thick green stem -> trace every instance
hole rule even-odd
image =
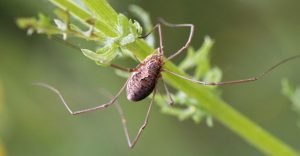
[[[177,89],[185,92],[189,96],[198,100],[201,104],[201,108],[203,108],[216,118],[219,121],[224,125],[240,136],[245,140],[260,150],[264,153],[269,155],[286,156],[294,156],[299,154],[290,147],[279,140],[247,118],[240,113],[235,110],[229,105],[223,101],[204,86],[196,85],[193,83],[174,76],[169,75],[164,73],[163,76],[167,83]],[[143,60],[147,55],[151,54],[154,50],[147,45],[143,40],[137,40],[137,41],[125,47],[134,54],[138,59]],[[84,22],[89,18],[86,11],[77,6],[78,7],[74,7],[74,3],[67,0],[50,0],[55,4],[60,7],[64,8],[68,8],[69,11],[79,19]],[[91,4],[93,3],[101,6],[102,10],[100,8],[97,16],[104,17],[103,20],[107,19],[107,15],[111,15],[115,16],[117,14],[110,6],[106,1],[102,0],[85,0]],[[96,29],[98,29],[109,34],[115,32],[115,30],[105,30],[111,27],[106,27],[105,23],[114,23],[115,22],[111,21],[103,21],[104,23],[103,25],[96,25]],[[187,75],[181,71],[172,63],[169,62],[163,67],[169,70],[183,75]]]

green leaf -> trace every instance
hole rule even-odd
[[[194,61],[197,65],[195,71],[195,77],[196,79],[200,79],[210,68],[211,64],[210,63],[209,54],[214,43],[214,42],[210,37],[206,36],[204,39],[204,42],[200,49],[196,52],[194,57]]]
[[[81,49],[81,50],[85,56],[94,61],[98,61],[98,57],[97,53],[94,52],[88,49]]]
[[[95,18],[93,16],[87,11],[74,2],[69,0],[51,0],[49,1],[64,10],[66,10],[74,17],[83,24],[87,26],[89,26],[92,24],[88,21],[92,21],[90,20]],[[107,37],[113,37],[117,36],[117,31],[113,29],[112,30],[112,25],[108,25],[107,23],[109,23],[102,20],[95,19],[95,22],[94,20],[96,31],[99,33],[103,35],[99,37],[99,41],[105,41],[103,40]],[[98,4],[96,5],[108,5],[108,3],[104,0],[100,0]],[[103,10],[99,9],[97,12],[100,14],[102,12],[107,12],[107,10]],[[114,12],[113,14],[115,14],[115,12],[116,11],[111,11],[109,12]],[[90,1],[92,2],[90,3],[96,3],[94,2]],[[86,0],[88,1],[90,0]]]
[[[209,127],[213,127],[213,120],[212,116],[208,116],[206,119],[206,123],[208,126]]]
[[[19,28],[23,29],[27,29],[27,35],[32,35],[34,33],[35,29],[34,28],[36,24],[37,26],[37,22],[36,18],[31,17],[29,18],[18,18],[16,22]]]
[[[183,70],[187,70],[195,66],[196,64],[194,60],[195,51],[193,47],[189,47],[187,51],[187,54],[184,60],[178,65],[179,69]]]
[[[54,19],[54,21],[58,28],[59,29],[63,31],[66,31],[68,29],[68,25],[62,21],[58,19]]]
[[[222,70],[221,72],[220,68],[216,67],[212,67],[214,68],[209,69],[206,73],[203,79],[204,81],[209,82],[220,82],[222,78]],[[213,87],[218,87],[216,86],[210,86]]]
[[[298,87],[296,88],[291,85],[287,79],[283,79],[282,82],[282,91],[283,95],[284,95],[288,98],[289,98],[292,103],[292,107],[294,111],[296,111],[300,116],[300,87]]]
[[[68,25],[70,22],[70,16],[68,12],[69,11],[66,11],[61,9],[57,9],[55,10],[54,11],[55,15],[61,20]]]
[[[38,14],[38,20],[39,18],[38,23],[38,25],[42,27],[46,27],[51,26],[51,24],[50,20],[51,22],[50,18],[45,15],[41,13]]]
[[[122,51],[122,47],[134,42],[135,42],[138,37],[140,32],[141,32],[141,28],[139,24],[135,22],[130,21],[127,17],[121,14],[118,15],[117,30],[119,35],[117,37],[107,38],[102,48],[98,49],[96,53],[90,50],[86,49],[82,49],[83,54],[90,59],[95,60],[98,65],[105,66],[109,65],[110,63],[120,52],[118,49],[119,47]],[[128,50],[125,49],[125,50],[128,54]]]
[[[126,45],[131,43],[135,41],[139,37],[141,32],[142,32],[142,27],[136,21],[132,21],[127,18],[127,17],[122,14],[119,14],[118,17],[118,23],[117,27],[118,29],[119,35],[117,39],[115,39],[117,43],[121,46],[126,46]]]
[[[105,46],[99,49],[95,52],[92,51],[87,49],[81,49],[84,55],[90,59],[94,61],[99,65],[104,66],[108,66],[112,60],[116,57],[118,53],[116,51],[116,47],[112,45],[113,46]]]
[[[152,25],[151,19],[149,13],[142,8],[136,5],[130,5],[129,8],[130,12],[134,14],[133,15],[139,19],[143,25],[146,33],[150,32],[153,28],[153,23]],[[145,38],[145,39],[149,46],[154,47],[155,45],[155,39],[154,34],[156,33],[152,33]]]
[[[195,107],[188,107],[182,111],[179,115],[178,117],[180,121],[181,120],[182,121],[192,117],[193,115],[196,111]]]
[[[293,87],[292,86],[289,82],[288,79],[284,78],[286,79],[282,79],[281,83],[282,85],[282,93],[289,98],[292,97],[296,89]]]
[[[48,17],[43,14],[39,13],[38,16],[38,18],[31,17],[27,18],[18,18],[16,21],[17,25],[22,29],[27,29],[28,32],[26,32],[30,35],[34,32],[36,32],[40,34],[45,34],[50,35],[57,34],[61,34],[61,30],[59,30],[56,26],[52,25],[50,21],[51,21]]]
[[[92,13],[94,15],[95,15],[98,20],[104,23],[108,26],[110,26],[113,30],[117,30],[117,19],[118,15],[110,5],[104,0],[83,0],[84,3],[87,7]]]
[[[188,49],[188,53],[184,60],[179,64],[179,68],[182,70],[186,70],[196,67],[194,77],[197,79],[199,79],[205,75],[209,70],[211,66],[209,56],[209,54],[214,43],[214,41],[209,37],[205,37],[204,40],[204,42],[201,47],[196,51],[192,48],[191,47]]]
[[[166,105],[168,97],[167,95],[156,97],[156,101],[159,106],[161,106],[161,109],[162,113],[170,115],[175,116],[181,121],[189,119],[191,119],[196,123],[200,123],[204,117],[205,118],[209,116],[209,113],[202,109],[203,108],[199,109],[199,108],[195,106],[200,104],[194,99],[187,96],[184,92],[180,91],[178,91],[175,95],[171,95],[173,98],[175,105],[173,106]]]

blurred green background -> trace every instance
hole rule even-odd
[[[190,121],[179,122],[176,118],[161,114],[157,105],[154,109],[148,126],[134,150],[130,150],[127,145],[119,117],[114,107],[101,111],[74,117],[68,114],[56,95],[46,89],[32,86],[32,82],[40,81],[48,83],[58,88],[64,95],[74,110],[88,107],[105,102],[107,98],[100,94],[99,88],[103,88],[114,94],[126,80],[117,76],[111,68],[101,68],[78,52],[54,41],[50,41],[44,36],[34,35],[30,37],[26,36],[26,32],[17,28],[14,21],[18,17],[36,16],[37,12],[52,13],[53,6],[46,0],[0,1],[1,14],[0,45],[0,146],[3,145],[8,156],[27,156],[40,155],[44,156],[63,155],[71,155],[75,156],[88,155],[168,155],[176,156],[189,155],[213,156],[218,155],[241,155],[245,156],[262,155],[259,151],[247,143],[238,136],[216,121],[213,128],[209,128],[203,123],[198,125]],[[219,0],[174,0],[170,1],[152,0],[112,0],[108,2],[118,11],[128,15],[128,4],[136,4],[148,10],[155,24],[156,17],[162,17],[173,23],[193,23],[196,27],[195,35],[192,44],[196,49],[200,46],[205,35],[210,36],[217,41],[213,49],[212,60],[214,64],[222,68],[224,75],[224,80],[243,78],[256,74],[282,59],[300,53],[300,0],[231,0],[227,1]],[[254,83],[222,87],[224,99],[238,110],[279,138],[296,149],[300,150],[300,129],[296,125],[299,118],[291,109],[289,100],[282,96],[280,82],[282,78],[287,77],[295,84],[300,84],[300,59],[284,65],[277,69],[261,80]],[[125,110],[131,134],[135,134],[144,117],[148,100],[137,103],[128,102],[124,96],[119,100]],[[167,53],[179,48],[184,42],[187,36],[187,31],[183,29],[169,29],[164,29],[165,51]],[[131,67],[136,65],[132,61],[120,60],[121,64]],[[184,55],[180,55],[174,61],[179,62]]]

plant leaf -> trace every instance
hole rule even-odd
[[[195,62],[197,66],[196,67],[194,76],[196,79],[200,79],[210,68],[211,64],[210,63],[209,54],[211,51],[212,45],[213,47],[214,42],[210,37],[206,36],[204,39],[204,42],[199,50],[196,51],[194,58],[194,62]]]
[[[129,8],[130,12],[134,14],[133,15],[139,19],[143,25],[146,33],[150,32],[153,28],[153,25],[151,21],[149,13],[142,8],[136,5],[130,5]],[[152,33],[148,35],[145,39],[148,45],[152,47],[156,46],[155,45],[155,39],[154,34],[156,33]]]
[[[289,98],[292,103],[292,107],[294,111],[295,110],[299,115],[300,113],[300,87],[294,88],[296,87],[292,87],[292,86],[287,79],[283,79],[282,82],[282,93],[288,98]]]
[[[117,17],[118,15],[110,5],[104,0],[83,0],[84,3],[87,7],[92,13],[93,14],[97,17],[97,19],[103,22],[107,25],[116,30],[117,22]]]
[[[203,76],[210,70],[211,66],[209,56],[209,54],[214,43],[214,42],[210,37],[206,36],[204,39],[204,42],[201,47],[196,52],[193,48],[189,48],[188,51],[188,53],[184,60],[179,64],[179,68],[183,70],[187,70],[192,68],[196,66],[195,71],[194,77],[197,79],[199,79]]]
[[[178,67],[179,67],[179,69],[183,70],[187,70],[195,66],[196,64],[194,60],[195,51],[193,47],[189,47],[187,51],[187,54],[184,60],[182,61],[181,62]]]

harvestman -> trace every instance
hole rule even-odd
[[[144,37],[146,37],[156,29],[159,34],[159,48],[156,49],[154,53],[150,55],[146,58],[135,68],[131,69],[112,64],[110,66],[119,70],[125,71],[131,73],[131,74],[123,86],[112,99],[108,102],[98,106],[91,108],[81,110],[77,111],[72,111],[59,91],[53,87],[47,84],[41,83],[37,83],[37,85],[48,88],[57,94],[70,114],[76,115],[96,110],[100,110],[105,108],[115,103],[117,99],[126,87],[127,99],[131,101],[139,101],[145,98],[153,92],[151,101],[148,107],[144,122],[133,140],[130,139],[127,126],[126,120],[123,112],[118,103],[116,106],[122,120],[122,124],[129,147],[133,148],[139,139],[143,131],[147,125],[151,110],[157,91],[156,87],[157,81],[161,78],[166,92],[171,104],[173,103],[172,98],[160,72],[165,72],[172,75],[188,80],[192,82],[197,83],[204,85],[223,85],[230,84],[245,83],[255,81],[262,77],[280,65],[293,59],[300,57],[300,55],[293,56],[283,60],[276,64],[257,76],[244,79],[228,81],[220,82],[210,82],[200,81],[189,78],[183,76],[163,68],[164,63],[170,60],[178,55],[186,49],[189,45],[191,41],[192,37],[194,33],[194,24],[172,24],[167,22],[163,20],[159,20],[161,21]],[[189,37],[184,46],[170,56],[165,59],[164,56],[162,33],[161,28],[161,24],[170,27],[189,27],[190,29]]]

